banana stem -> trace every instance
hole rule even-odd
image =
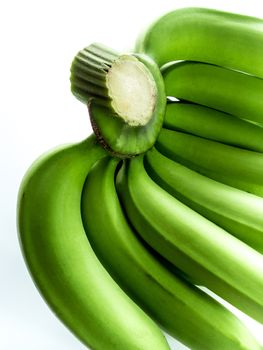
[[[99,97],[101,103],[111,107],[115,115],[131,126],[142,126],[147,124],[151,118],[156,104],[157,94],[156,84],[152,75],[148,69],[135,55],[129,54],[120,55],[112,50],[105,47],[99,44],[93,44],[78,52],[74,59],[71,68],[71,88],[74,95],[83,102],[87,103],[91,97]]]

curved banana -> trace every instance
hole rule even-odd
[[[204,63],[187,61],[171,64],[162,71],[167,96],[172,96],[182,100],[189,101],[219,110],[233,115],[240,118],[263,124],[263,80],[253,76],[221,67]]]
[[[155,21],[139,38],[134,51],[145,53],[150,56],[161,66],[171,61],[186,60],[205,62],[231,68],[249,73],[262,78],[263,76],[263,63],[262,59],[263,51],[263,20],[257,18],[224,12],[211,9],[190,7],[186,8],[178,9],[164,15]]]
[[[237,189],[208,178],[160,154],[156,149],[153,149],[145,155],[145,166],[148,173],[152,179],[168,192],[185,204],[232,234],[256,250],[263,254],[263,198],[254,195]]]
[[[173,160],[187,166],[192,169],[206,176],[229,185],[254,194],[263,197],[263,154],[227,145],[214,141],[209,140],[196,136],[175,131],[168,130],[163,128],[160,133],[155,146],[158,151]]]
[[[135,228],[147,243],[177,267],[202,285],[206,287],[258,321],[263,323],[263,256],[221,228],[186,206],[172,196],[156,184],[147,174],[143,164],[143,156],[131,160],[121,174],[119,180],[122,184],[120,188],[120,194],[128,216]]]
[[[167,129],[193,134],[205,138],[231,145],[263,153],[263,128],[260,126],[255,124],[228,114],[207,107],[192,103],[182,102],[181,101],[167,104],[163,127]]]
[[[169,271],[152,255],[133,231],[126,220],[117,195],[114,182],[116,171],[119,161],[115,159],[103,158],[94,166],[88,176],[83,189],[82,202],[82,214],[84,226],[89,240],[93,249],[107,270],[123,289],[152,317],[167,331],[192,349],[221,349],[244,349],[250,350],[260,348],[246,328],[225,308],[197,287],[191,285]]]
[[[92,349],[129,350],[170,349],[163,335],[151,319],[128,298],[105,270],[95,255],[88,241],[83,227],[80,208],[82,187],[88,172],[95,162],[107,154],[96,143],[93,135],[87,141],[53,152],[43,157],[34,164],[26,175],[20,189],[18,204],[18,225],[21,245],[27,265],[34,280],[41,293],[51,308],[65,324],[81,341]]]

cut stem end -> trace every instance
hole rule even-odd
[[[130,126],[143,126],[147,124],[151,118],[156,105],[157,93],[157,89],[155,81],[150,71],[138,58],[131,54],[120,55],[113,51],[99,44],[93,44],[78,53],[74,59],[71,68],[71,88],[74,95],[83,102],[87,103],[91,97],[99,97],[103,103],[112,108],[115,116],[121,119]]]

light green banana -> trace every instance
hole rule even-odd
[[[258,321],[263,323],[263,256],[253,249],[224,230],[185,205],[176,199],[156,184],[147,174],[143,164],[143,156],[132,159],[128,164],[125,172],[120,180],[122,184],[120,194],[128,216],[137,231],[148,244],[176,266],[202,285],[206,287]]]
[[[155,146],[159,152],[172,159],[196,171],[213,179],[254,194],[263,197],[263,154],[227,145],[217,142],[209,140],[196,136],[175,131],[168,130],[163,128],[160,133]]]
[[[187,61],[172,64],[162,71],[167,96],[172,96],[182,100],[193,102],[225,112],[244,119],[263,124],[263,79],[262,79],[218,66],[197,62],[191,62]]]
[[[86,177],[92,165],[107,154],[96,143],[93,135],[87,141],[53,152],[43,157],[34,164],[24,178],[20,191],[18,203],[18,224],[22,250],[27,264],[33,278],[42,295],[52,309],[65,324],[81,341],[92,349],[100,350],[148,350],[170,349],[163,335],[156,325],[121,289],[114,281],[99,262],[88,241],[83,226],[80,209],[82,188]]]
[[[163,126],[167,129],[181,131],[205,138],[243,148],[259,152],[263,152],[263,128],[260,126],[249,122],[228,114],[203,106],[192,103],[180,102],[174,102],[172,103],[168,103],[167,106]]]
[[[192,349],[218,349],[222,350],[237,349],[259,349],[259,346],[245,327],[225,308],[197,287],[191,285],[169,271],[152,255],[132,229],[128,223],[123,212],[116,192],[114,180],[119,160],[104,158],[98,161],[89,174],[83,189],[82,202],[82,214],[84,226],[89,240],[96,254],[107,270],[123,289],[153,318],[167,331]]]
[[[263,254],[263,198],[254,195],[229,186],[206,177],[160,154],[156,149],[147,152],[145,159],[145,166],[148,173],[152,179],[168,192],[185,204],[218,225],[249,245],[256,250]]]
[[[263,20],[255,18],[211,9],[190,7],[175,10],[162,16],[151,25],[147,29],[140,37],[135,48],[135,52],[141,52],[150,56],[161,66],[171,61],[186,60],[205,62],[231,68],[249,73],[262,78],[263,76],[263,63],[262,59],[263,51]]]

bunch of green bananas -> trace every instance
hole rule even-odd
[[[36,284],[48,304],[61,320],[81,341],[92,349],[103,350],[160,350],[170,348],[160,328],[194,350],[258,350],[263,348],[240,320],[220,303],[205,292],[205,287],[259,322],[263,323],[263,65],[263,20],[206,9],[188,8],[169,13],[153,23],[138,41],[135,55],[122,57],[114,67],[121,75],[128,74],[130,80],[143,72],[145,79],[139,80],[147,92],[145,99],[150,103],[139,113],[114,100],[121,94],[121,89],[116,89],[117,80],[108,77],[112,72],[111,65],[116,59],[115,53],[95,45],[77,55],[72,66],[72,92],[82,100],[88,103],[95,135],[82,142],[53,150],[36,161],[25,176],[20,189],[18,201],[18,226],[21,245],[26,262]],[[143,123],[138,122],[138,116],[143,115]],[[185,62],[174,63],[177,59]],[[153,117],[148,120],[149,112]]]

